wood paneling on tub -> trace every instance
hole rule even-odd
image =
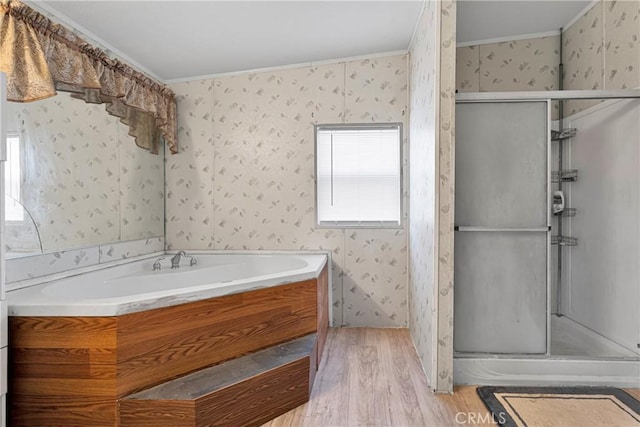
[[[318,337],[317,346],[317,366],[319,366],[327,337],[329,322],[328,290],[329,289],[328,282],[328,269],[326,265],[317,280],[318,280],[317,293],[318,291],[317,302],[317,333]]]
[[[112,317],[10,317],[10,365],[9,382],[10,416],[13,426],[38,426],[55,425],[78,426],[113,426],[117,419],[116,409],[114,404],[116,383],[116,319]]]
[[[317,280],[313,279],[301,282],[161,309],[130,314],[118,318],[118,396],[123,396],[204,367],[304,335],[315,332],[316,328]]]
[[[208,366],[311,333],[318,331],[318,352],[322,349],[326,334],[326,306],[319,308],[326,301],[327,271],[326,266],[321,276],[316,279],[168,307],[113,317],[10,317],[10,402],[12,426],[42,426],[51,425],[82,426],[118,426],[117,401],[124,396]]]

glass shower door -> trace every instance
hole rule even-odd
[[[460,103],[456,106],[455,282],[454,347],[455,352],[532,354],[546,352],[547,340],[547,274],[549,228],[548,203],[548,137],[547,130],[548,114],[546,101],[502,102]]]

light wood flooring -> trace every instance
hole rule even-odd
[[[267,423],[262,427],[332,427],[377,426],[397,427],[414,426],[458,426],[463,425],[488,426],[488,412],[476,393],[474,386],[456,387],[454,395],[436,395],[429,388],[407,329],[333,328],[329,331],[324,355],[309,402]],[[640,400],[640,389],[626,390]]]

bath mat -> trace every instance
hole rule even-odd
[[[616,388],[576,387],[487,387],[478,387],[477,392],[483,402],[491,412],[497,424],[506,427],[515,427],[556,426],[560,427],[585,426],[640,426],[640,402],[622,390]]]

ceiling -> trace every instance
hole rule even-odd
[[[190,77],[363,55],[407,49],[421,5],[420,1],[67,1],[46,1],[49,8],[85,29],[114,48],[114,52],[134,59],[163,80],[181,79]]]
[[[307,0],[269,1],[219,1],[159,0],[129,1],[47,0],[26,2],[34,7],[53,14],[55,18],[89,36],[96,42],[144,71],[165,82],[191,79],[202,76],[389,52],[407,49],[422,6],[422,1],[382,0],[345,1],[341,0],[311,1]],[[552,1],[494,1],[460,0],[458,4],[458,42],[465,42],[544,32],[560,28],[589,4],[590,0]]]
[[[574,0],[504,1],[477,1],[463,0],[458,2],[457,17],[457,43],[463,43],[522,35],[548,32],[558,30],[564,26],[593,1],[589,0]]]

